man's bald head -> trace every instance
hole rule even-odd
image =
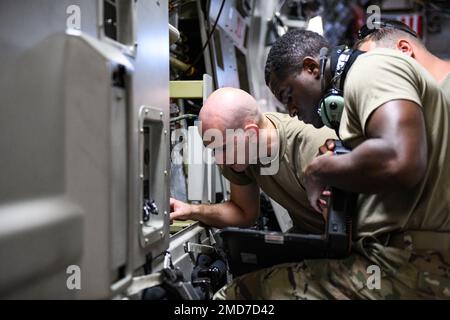
[[[255,99],[249,94],[242,90],[234,88],[223,88],[215,91],[206,101],[201,110],[199,117],[202,123],[203,132],[212,128],[217,129],[223,132],[227,129],[243,129],[249,124],[253,124],[260,125],[264,118]]]

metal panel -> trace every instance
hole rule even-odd
[[[81,24],[89,34],[96,36],[96,4],[89,0],[77,1],[23,0],[21,1],[0,1],[0,38],[2,69],[0,76],[0,168],[1,172],[0,191],[1,218],[16,222],[15,226],[5,223],[1,224],[6,228],[0,231],[1,244],[13,250],[2,250],[2,261],[10,261],[14,266],[3,263],[1,273],[9,280],[0,284],[3,290],[2,295],[17,298],[67,298],[76,296],[77,291],[68,291],[66,268],[73,264],[80,265],[81,246],[85,245],[82,231],[84,224],[79,216],[85,209],[66,190],[66,130],[63,83],[66,48],[64,32],[68,16],[67,9],[72,4],[82,7]],[[79,207],[77,215],[71,214],[73,202]],[[61,199],[55,204],[55,197]],[[9,214],[16,219],[8,219]]]
[[[276,0],[267,0],[265,1],[254,1],[254,10],[249,25],[247,50],[248,56],[252,58],[248,60],[249,80],[252,94],[258,102],[259,105],[263,112],[285,111],[285,107],[277,100],[266,85],[264,72],[265,68],[266,59],[270,49],[266,43],[266,38],[268,31],[269,33],[268,23],[272,18],[280,2]]]
[[[121,0],[116,2],[112,2],[107,0],[98,0],[99,4],[98,17],[98,31],[100,40],[113,45],[121,49],[121,51],[130,56],[135,57],[137,53],[136,38],[136,11],[137,5],[135,0]],[[114,29],[114,34],[109,34],[110,28]],[[110,10],[104,7],[108,6]],[[106,13],[112,14],[110,16]]]
[[[110,285],[124,277],[118,269],[127,264],[126,257],[127,222],[126,157],[126,105],[125,89],[113,85],[113,78],[118,77],[119,69],[124,68],[132,72],[132,66],[117,49],[84,34],[67,36],[64,86],[56,89],[64,92],[66,135],[66,192],[85,210],[85,227],[86,231],[82,264],[82,289],[79,297],[88,298],[106,298],[112,295]]]
[[[127,260],[127,236],[128,232],[127,205],[128,201],[127,196],[127,125],[126,121],[127,117],[127,98],[126,91],[121,88],[114,87],[112,90],[112,108],[110,113],[111,119],[111,185],[111,235],[112,269],[118,271],[126,266]]]
[[[76,207],[63,197],[53,197],[0,205],[0,296],[10,298],[16,291],[20,298],[17,288],[26,288],[37,286],[52,293],[51,297],[73,298],[74,293],[66,289],[66,278],[54,286],[49,285],[49,280],[54,273],[64,273],[68,266],[78,261],[82,252],[82,244],[80,235],[82,234],[82,217],[80,208]],[[40,291],[27,289],[35,295]]]
[[[169,223],[165,223],[163,231],[164,236],[150,247],[141,247],[140,239],[142,214],[141,191],[141,181],[139,173],[139,116],[142,106],[150,106],[163,112],[162,122],[165,130],[169,131],[169,120],[170,116],[169,103],[169,48],[168,5],[167,0],[138,0],[136,4],[136,57],[131,60],[135,70],[133,76],[131,99],[131,108],[129,116],[129,164],[130,212],[132,216],[130,223],[130,252],[132,264],[132,270],[136,270],[142,267],[147,261],[147,257],[156,257],[169,248]],[[167,175],[165,184],[158,185],[157,193],[161,199],[158,208],[161,213],[169,212],[169,180]],[[167,139],[159,144],[159,152],[168,155],[163,163],[158,164],[161,171],[170,171],[169,155],[171,142]]]
[[[140,222],[141,227],[140,234],[140,243],[143,248],[151,248],[153,244],[163,239],[168,231],[166,227],[169,223],[168,211],[159,208],[164,208],[167,197],[164,189],[160,191],[160,186],[165,186],[168,182],[168,172],[166,169],[167,156],[164,147],[168,138],[168,132],[164,127],[163,119],[164,115],[161,109],[145,106],[140,110],[140,138],[139,142],[140,148],[139,156],[140,160],[140,177],[141,181],[140,202],[143,205],[141,210],[142,214]]]
[[[213,39],[212,38],[214,56],[213,63],[216,76],[217,87],[228,87],[243,88],[249,91],[252,89],[246,84],[240,82],[242,81],[239,77],[239,72],[248,72],[247,67],[247,51],[245,41],[249,26],[250,17],[242,17],[236,7],[236,1],[226,1],[221,14]],[[214,23],[218,15],[223,0],[212,0],[209,16],[211,23]],[[237,51],[245,58],[238,61],[237,56]],[[243,64],[244,68],[240,68],[239,63]]]
[[[71,242],[54,242],[68,249],[67,263],[81,265],[81,291],[69,292],[65,287],[61,293],[61,281],[67,279],[64,266],[56,264],[47,268],[53,272],[47,277],[38,277],[11,289],[11,296],[18,298],[25,297],[44,298],[77,296],[83,298],[106,298],[116,295],[125,288],[133,273],[144,264],[149,253],[155,256],[169,248],[168,223],[164,224],[165,236],[150,248],[141,248],[139,237],[142,206],[139,200],[139,111],[143,105],[151,105],[163,111],[163,125],[168,131],[169,113],[169,58],[167,1],[140,0],[136,2],[136,33],[137,45],[132,55],[124,56],[124,49],[108,40],[98,41],[101,28],[99,17],[102,1],[21,0],[17,1],[0,1],[0,40],[3,69],[0,75],[0,144],[1,152],[0,208],[18,208],[27,201],[37,198],[48,199],[56,195],[65,195],[68,209],[73,202],[83,211],[84,236],[80,231],[73,231]],[[64,34],[68,17],[67,8],[71,5],[79,6],[81,15],[81,33]],[[168,183],[163,182],[158,190],[162,213],[169,210]],[[125,87],[115,83],[119,66],[125,66]],[[83,252],[81,261],[70,247],[82,243]],[[159,152],[168,154],[169,141],[162,141]],[[34,267],[29,264],[22,274],[25,280]],[[159,165],[168,170],[168,158]],[[45,245],[45,237],[35,243],[36,246]],[[29,213],[31,217],[37,212],[36,208]],[[20,231],[19,238],[28,236]],[[62,218],[64,214],[64,204],[61,208]],[[42,223],[49,225],[42,216]]]

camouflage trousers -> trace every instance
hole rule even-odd
[[[375,243],[371,248],[366,248],[363,253],[354,253],[344,260],[308,260],[298,263],[283,264],[244,275],[234,280],[215,294],[214,299],[221,300],[225,299],[238,300],[250,299],[255,300],[326,299],[450,299],[450,267],[448,254],[430,251],[416,251],[385,247]]]

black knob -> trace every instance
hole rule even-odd
[[[143,220],[144,222],[148,222],[150,220],[150,216],[153,215],[158,215],[159,213],[159,211],[154,201],[146,200],[144,200],[143,211]]]

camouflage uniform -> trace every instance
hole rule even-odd
[[[362,247],[362,241],[356,243],[354,253],[348,258],[341,260],[307,260],[300,263],[283,264],[241,276],[215,294],[214,299],[230,299],[234,300],[249,299],[265,299],[269,300],[290,299],[450,299],[450,254],[446,252],[415,250],[409,238],[405,236],[403,248],[386,247],[375,241]],[[380,276],[379,287],[375,289],[374,272],[368,266],[379,266],[381,272]]]

